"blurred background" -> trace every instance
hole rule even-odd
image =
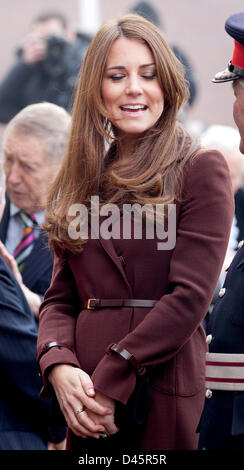
[[[169,43],[179,47],[187,57],[193,69],[196,83],[196,91],[194,100],[187,113],[187,118],[195,126],[207,127],[212,124],[218,124],[234,126],[232,115],[233,92],[229,83],[222,84],[212,84],[211,80],[217,71],[225,69],[233,51],[233,40],[224,30],[225,19],[232,14],[243,10],[243,0],[206,0],[202,1],[188,0],[151,0],[147,2],[156,10],[161,28]],[[1,20],[0,37],[1,48],[0,61],[0,80],[4,76],[15,60],[15,53],[28,32],[32,19],[44,11],[57,10],[65,14],[70,25],[75,31],[79,30],[93,35],[101,24],[110,19],[122,15],[135,6],[138,2],[131,0],[18,0],[0,0],[0,16]]]

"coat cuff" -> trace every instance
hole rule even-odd
[[[115,400],[120,402],[126,405],[135,388],[137,375],[136,370],[128,360],[124,359],[121,355],[111,352],[109,347],[100,362],[99,362],[92,375],[92,379],[95,389]]]
[[[68,364],[79,368],[80,366],[78,361],[74,353],[69,349],[65,347],[61,347],[59,348],[52,348],[48,351],[40,358],[39,365],[42,377],[43,382],[43,386],[40,393],[43,399],[49,397],[53,394],[53,389],[47,378],[50,368],[55,365],[60,364]]]

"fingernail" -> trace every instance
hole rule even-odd
[[[94,388],[89,388],[87,392],[89,394],[94,394],[95,392]]]

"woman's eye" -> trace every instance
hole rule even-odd
[[[125,76],[121,74],[116,74],[118,75],[113,75],[108,78],[112,79],[110,80],[117,81],[123,78]]]
[[[153,73],[149,74],[143,74],[142,77],[146,79],[151,80],[155,78],[156,77],[156,73]]]

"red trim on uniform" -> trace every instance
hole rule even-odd
[[[240,68],[244,69],[244,45],[240,44],[239,42],[235,40],[234,43],[234,49],[232,59],[232,64]]]
[[[237,383],[244,383],[244,379],[225,378],[206,377],[206,381],[211,382],[220,382]]]
[[[223,366],[240,367],[244,367],[244,363],[242,362],[243,363],[235,362],[226,362],[210,361],[206,361],[206,365],[213,366]]]

